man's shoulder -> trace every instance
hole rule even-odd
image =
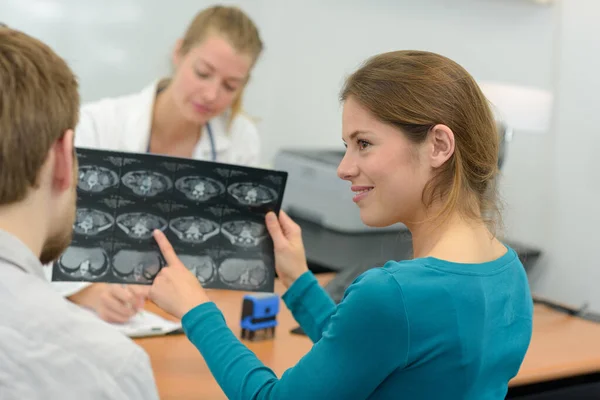
[[[53,289],[48,282],[34,276],[29,275],[20,280],[18,290],[12,293],[16,297],[10,311],[5,309],[3,313],[13,313],[7,319],[16,328],[31,342],[37,342],[41,345],[48,346],[48,351],[55,351],[71,357],[74,362],[78,359],[85,360],[92,360],[98,367],[113,368],[119,365],[124,365],[126,360],[130,357],[136,359],[147,359],[145,352],[129,338],[109,324],[103,321],[92,312],[74,304],[64,298]]]
[[[0,352],[6,356],[6,361],[0,370],[15,379],[15,384],[8,391],[12,393],[24,393],[25,387],[32,393],[64,393],[64,387],[70,387],[82,394],[101,392],[111,398],[126,399],[157,398],[149,358],[142,348],[116,329],[98,318],[92,313],[73,304],[54,291],[46,281],[39,277],[23,274],[3,274],[13,286],[8,290],[0,290],[3,304],[12,304],[0,310],[0,316],[4,321],[0,334]],[[41,380],[33,378],[41,376],[47,377]]]

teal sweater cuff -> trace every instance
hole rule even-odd
[[[318,285],[318,281],[312,272],[307,271],[294,281],[294,282],[283,295],[282,299],[288,308],[288,309],[292,310],[296,309],[297,305],[310,287],[314,285]]]
[[[181,321],[184,332],[189,338],[192,333],[191,330],[195,327],[200,328],[207,320],[216,319],[216,321],[221,320],[224,325],[226,326],[225,320],[223,315],[214,302],[206,302],[195,307],[189,311],[183,316]]]

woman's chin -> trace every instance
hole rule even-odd
[[[199,125],[200,126],[206,124],[209,120],[210,119],[203,115],[196,113],[192,112],[184,113],[184,117],[187,122],[191,124]]]
[[[361,209],[360,216],[361,220],[366,226],[374,228],[382,228],[390,226],[398,222],[398,221],[393,220],[387,216],[379,214],[371,213]]]
[[[191,104],[183,109],[181,109],[181,113],[183,117],[188,123],[198,125],[203,125],[207,123],[211,118],[215,117],[215,113],[211,112],[212,113],[201,112],[197,110]]]

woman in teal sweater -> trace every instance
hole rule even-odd
[[[349,181],[364,224],[381,228],[401,221],[412,232],[414,260],[392,261],[361,275],[348,289],[337,307],[308,270],[299,227],[284,213],[267,215],[266,222],[274,244],[277,274],[288,289],[282,299],[315,345],[310,352],[278,379],[228,328],[221,312],[208,297],[194,276],[184,267],[161,232],[154,235],[168,263],[156,279],[149,294],[155,303],[181,320],[187,337],[201,352],[210,369],[227,396],[232,399],[362,399],[461,400],[504,399],[509,380],[516,375],[527,350],[532,330],[532,302],[524,269],[514,251],[500,242],[494,235],[495,195],[499,144],[494,120],[486,99],[473,79],[459,64],[437,54],[415,51],[399,51],[374,56],[348,78],[340,96],[344,103],[342,136],[347,151],[338,169],[338,177]]]

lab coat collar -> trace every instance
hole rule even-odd
[[[139,92],[137,101],[138,107],[132,107],[130,111],[131,112],[127,129],[131,133],[122,137],[123,143],[122,148],[131,151],[141,153],[147,152],[150,136],[153,113],[154,104],[156,97],[156,91],[159,80],[155,80]]]

